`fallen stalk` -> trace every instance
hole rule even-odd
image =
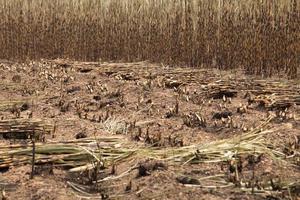
[[[246,134],[223,140],[213,142],[206,144],[200,144],[176,148],[157,148],[141,146],[136,148],[137,144],[129,141],[125,141],[123,137],[108,137],[75,141],[69,141],[62,143],[57,143],[53,142],[48,144],[37,143],[35,149],[36,158],[35,159],[36,164],[52,163],[57,166],[69,166],[72,172],[81,171],[94,168],[90,161],[100,160],[99,156],[101,155],[101,159],[105,167],[115,164],[128,161],[132,159],[147,158],[182,164],[207,162],[206,163],[225,161],[235,159],[241,155],[248,154],[265,154],[274,159],[284,159],[285,154],[278,151],[270,144],[265,141],[264,136],[273,132],[272,130],[261,131],[265,127],[271,119],[270,117],[265,123]],[[19,145],[1,147],[0,160],[0,168],[26,164],[30,163],[30,159],[32,155],[32,145],[25,146]]]

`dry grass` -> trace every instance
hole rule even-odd
[[[300,63],[299,59],[300,47],[299,41],[300,27],[300,5],[297,0],[275,0],[271,1],[249,0],[236,1],[228,0],[108,0],[101,1],[90,0],[0,0],[0,59],[22,59],[55,58],[59,57],[80,60],[124,60],[128,61],[143,60],[148,60],[170,64],[182,64],[190,66],[206,66],[225,69],[243,67],[250,73],[269,75],[279,72],[285,73],[290,77],[295,78]]]
[[[127,134],[127,130],[126,123],[122,120],[115,117],[109,117],[108,119],[101,123],[102,127],[103,130],[108,133],[113,134]]]

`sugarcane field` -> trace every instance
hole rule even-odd
[[[296,200],[300,199],[300,2],[296,0],[277,0],[273,1],[247,0],[233,1],[227,0],[35,0],[0,0],[0,200],[73,200],[100,199],[199,200]]]

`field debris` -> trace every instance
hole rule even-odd
[[[190,163],[213,162],[220,162],[233,159],[238,156],[242,155],[265,154],[269,155],[272,159],[284,159],[285,154],[272,148],[272,144],[265,143],[263,137],[264,135],[273,133],[271,130],[261,131],[271,119],[271,118],[255,129],[243,135],[223,140],[213,142],[206,144],[200,144],[175,148],[169,148],[161,149],[142,146],[133,148],[134,143],[124,141],[123,137],[102,137],[94,140],[90,138],[82,139],[75,141],[67,141],[62,143],[40,144],[36,144],[36,150],[37,158],[36,163],[52,163],[58,166],[66,166],[77,168],[70,171],[85,170],[91,167],[88,161],[102,159],[107,166],[123,162],[132,157],[143,157],[172,162],[180,162],[184,164]],[[1,160],[0,167],[14,166],[28,163],[30,158],[31,147],[21,146],[5,146],[1,147],[2,152],[0,155]],[[99,154],[101,157],[96,156]]]
[[[233,193],[234,196],[254,194],[258,196],[271,195],[275,196],[286,195],[290,189],[292,197],[297,195],[297,182],[299,162],[299,115],[300,109],[296,99],[299,94],[298,85],[292,80],[281,83],[272,79],[261,80],[241,74],[235,78],[225,72],[223,77],[212,70],[180,68],[166,68],[151,62],[122,63],[78,62],[60,59],[25,63],[8,63],[11,70],[6,73],[7,78],[0,87],[4,89],[0,96],[0,173],[8,182],[4,188],[8,198],[17,194],[12,191],[25,190],[27,182],[46,184],[36,188],[50,188],[54,191],[64,191],[64,194],[75,192],[76,196],[94,198],[101,196],[106,198],[121,197],[144,198],[151,191],[157,191],[164,197],[164,186],[171,191],[180,191],[186,197],[193,188],[200,188],[196,192],[200,195],[207,190],[215,191],[224,190],[225,194]],[[23,68],[21,83],[26,82],[26,88],[12,81],[16,68]],[[282,176],[283,168],[293,171],[288,176]],[[13,189],[8,188],[7,184],[16,184]],[[17,184],[18,179],[26,185]],[[215,197],[214,191],[210,196]]]
[[[43,138],[45,134],[51,134],[53,130],[53,125],[50,123],[45,122],[44,120],[36,119],[29,119],[31,120],[25,119],[12,119],[8,120],[0,120],[0,136],[5,139],[27,139],[34,133],[39,140],[42,136]]]
[[[300,0],[144,0],[0,0],[0,200],[23,199],[63,199],[67,200],[98,199],[162,200],[201,199],[213,200],[228,199],[263,200],[300,200],[300,16]]]

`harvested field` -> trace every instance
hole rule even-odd
[[[0,175],[0,199],[60,199],[248,199],[296,199],[300,197],[300,82],[276,77],[267,79],[246,75],[244,70],[226,71],[175,67],[147,62],[124,63],[102,62],[79,62],[61,59],[36,61],[29,61],[20,63],[0,61]]]

